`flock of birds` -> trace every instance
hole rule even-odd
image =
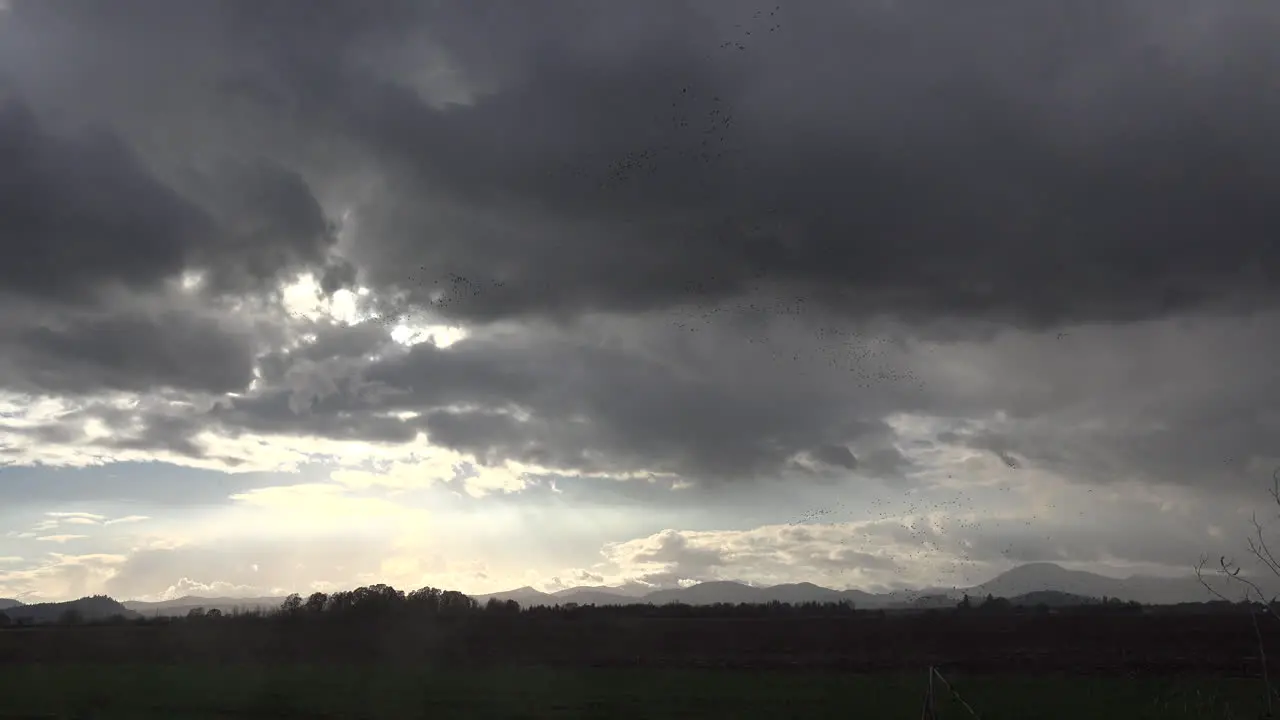
[[[679,165],[678,160],[693,160],[709,166],[727,155],[727,131],[735,124],[732,105],[715,93],[702,93],[691,83],[675,89],[669,103],[667,142],[626,152],[597,170],[566,162],[548,174],[587,179],[589,186],[601,191],[618,190],[642,176],[655,174],[664,165]],[[761,266],[743,277],[730,279],[711,275],[702,280],[684,280],[678,289],[691,300],[668,311],[671,325],[682,332],[698,333],[719,319],[764,320],[802,316],[810,305],[803,296],[772,302],[742,299],[760,295],[755,291],[767,288],[768,268]],[[855,386],[868,387],[879,382],[921,383],[914,373],[886,362],[877,367],[873,361],[886,355],[888,340],[823,327],[816,350],[826,366],[856,374]],[[429,308],[449,315],[485,294],[517,289],[501,278],[480,279],[453,273],[431,277],[431,269],[424,265],[407,279],[417,289],[418,299]],[[754,219],[747,221],[727,216],[709,223],[704,222],[697,230],[724,241],[764,239],[777,229],[766,220]],[[752,37],[781,31],[781,5],[755,11],[748,21],[733,25],[738,35],[721,43],[718,50],[745,51]],[[801,352],[774,342],[764,322],[762,332],[742,334],[739,338],[749,344],[763,347],[775,361],[802,361]],[[520,280],[518,290],[526,294],[554,290],[546,280],[546,288],[532,287],[527,280]],[[379,319],[387,325],[402,321],[403,314],[389,314]],[[726,299],[726,288],[739,290],[736,299]],[[765,208],[759,214],[766,217],[775,215],[777,209]]]
[[[734,25],[735,29],[741,30],[739,38],[726,40],[719,45],[720,50],[731,49],[742,51],[746,49],[744,40],[752,36],[754,31],[759,29],[759,23],[766,20],[772,24],[767,28],[767,33],[774,33],[782,28],[781,22],[776,21],[782,6],[776,6],[765,15],[764,10],[758,10],[751,16],[752,24],[748,25],[740,23]]]
[[[666,119],[665,141],[627,151],[595,168],[576,163],[565,162],[546,171],[550,179],[575,178],[585,180],[587,186],[598,191],[617,191],[631,184],[640,177],[653,175],[663,168],[671,168],[672,178],[688,178],[686,162],[691,161],[709,166],[729,156],[728,135],[735,119],[733,106],[718,94],[701,91],[691,82],[674,89],[669,102],[669,115]],[[482,291],[501,288],[504,282],[498,280],[480,281],[459,276],[455,274],[427,279],[430,268],[418,267],[419,273],[407,278],[412,285],[428,286],[429,305],[444,310],[479,295]],[[754,11],[749,21],[735,24],[737,36],[721,42],[719,50],[745,51],[751,38],[758,34],[776,33],[783,27],[777,18],[783,9],[778,5],[771,9]],[[733,219],[726,218],[726,226],[759,234],[767,230],[758,221],[749,228],[739,228]],[[763,279],[767,269],[760,268],[755,279]]]
[[[735,119],[733,105],[717,94],[701,93],[693,84],[679,87],[670,99],[666,142],[627,151],[597,169],[567,162],[547,171],[552,178],[584,180],[584,186],[599,191],[618,191],[667,167],[678,167],[690,160],[710,167],[732,153],[729,144]],[[810,303],[799,295],[787,301],[767,303],[748,300],[726,300],[724,290],[729,279],[712,275],[703,280],[684,281],[679,288],[693,300],[673,312],[672,326],[685,333],[698,333],[714,322],[727,317],[769,319],[802,316]],[[887,357],[892,343],[886,338],[867,337],[848,329],[826,326],[817,328],[817,350],[828,366],[859,374],[858,386],[866,387],[875,382],[922,382],[909,370],[899,369],[890,363],[873,368],[875,359]],[[407,280],[416,285],[430,308],[447,313],[472,299],[508,289],[508,282],[497,277],[483,280],[452,273],[428,279],[431,268],[423,265]],[[869,509],[881,519],[926,517],[932,513],[947,512],[958,520],[949,526],[962,531],[976,526],[973,500],[963,493],[958,498],[935,500],[926,508],[918,497],[904,504],[877,499],[858,508],[863,514]],[[743,52],[756,34],[777,33],[784,26],[778,21],[781,5],[754,12],[750,22],[735,24],[738,36],[721,42],[717,50]],[[766,238],[777,229],[766,221],[727,217],[699,229],[725,240]],[[904,525],[908,535],[918,543],[916,554],[937,553],[939,538],[949,530],[912,521]],[[768,347],[774,359],[800,361],[800,352],[774,344],[765,322],[757,324],[763,331],[739,335],[746,343]],[[832,516],[850,511],[841,502],[833,506],[810,511],[787,525],[798,526],[820,521],[831,522]],[[955,543],[951,572],[962,572],[974,563],[966,543]],[[761,287],[767,282],[768,269],[760,266],[750,276],[734,278]],[[1020,469],[1019,460],[1006,452],[996,454],[1009,469]],[[391,325],[401,321],[404,313],[392,313],[378,319]],[[738,297],[756,295],[747,286]],[[763,208],[762,215],[773,215],[777,210]],[[1008,555],[1014,550],[1011,543],[1001,551]],[[521,281],[525,293],[534,290]]]

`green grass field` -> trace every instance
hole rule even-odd
[[[268,666],[28,666],[0,668],[0,717],[125,718],[341,717],[353,718],[919,718],[926,675],[841,675],[829,673],[671,670],[568,670],[535,668],[463,671],[408,670],[402,667]],[[1261,703],[1259,681],[1205,678],[1192,680],[1046,677],[953,677],[958,690],[986,720],[1017,719],[1256,718]],[[943,698],[940,704],[943,718],[968,718],[967,711]]]

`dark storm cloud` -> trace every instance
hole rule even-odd
[[[1258,464],[1275,455],[1273,399],[1278,397],[1275,316],[1237,321],[1189,319],[1123,326],[1077,327],[1066,337],[1006,333],[989,342],[940,346],[841,340],[828,346],[800,317],[777,322],[764,330],[768,343],[745,340],[733,327],[714,323],[692,334],[661,320],[589,323],[570,329],[541,326],[476,334],[444,350],[424,343],[410,349],[389,347],[382,326],[308,325],[315,344],[273,355],[260,387],[209,412],[164,406],[137,411],[148,422],[130,440],[166,449],[206,428],[236,434],[296,434],[400,444],[424,432],[431,441],[491,463],[512,459],[558,470],[585,472],[674,472],[694,481],[777,477],[804,458],[856,458],[856,475],[899,483],[960,447],[985,450],[995,469],[953,468],[958,474],[1009,472],[996,456],[1003,452],[1025,470],[1049,469],[1074,480],[1102,483],[1140,480],[1261,496],[1271,469]],[[672,479],[608,483],[609,491],[595,489],[600,479],[556,481],[564,497],[602,494],[637,500],[672,495],[693,503],[724,501],[694,488],[672,494]],[[897,413],[919,413],[942,432],[904,435],[884,421]],[[848,477],[850,471],[829,463],[809,466],[808,483]],[[917,383],[876,378],[885,366],[920,379]]]
[[[90,293],[111,282],[131,286],[152,286],[182,271],[188,251],[211,239],[212,221],[200,209],[151,177],[125,145],[106,132],[75,138],[57,138],[41,130],[33,113],[11,99],[0,106],[0,244],[0,283],[6,293],[26,293],[63,300]]]
[[[10,330],[3,327],[16,319],[0,322],[0,347],[5,351],[0,363],[0,387],[30,392],[48,392],[58,394],[90,394],[107,390],[145,392],[169,388],[218,393],[244,389],[253,378],[254,338],[250,333],[222,322],[215,316],[178,308],[150,312],[134,309],[70,313],[44,318],[40,324],[23,324]]]
[[[5,292],[66,300],[96,296],[104,287],[121,286],[136,290],[154,289],[185,271],[204,272],[213,290],[257,290],[286,270],[321,262],[332,238],[322,210],[301,176],[265,160],[244,164],[225,163],[212,172],[191,172],[185,180],[190,193],[181,193],[151,173],[143,160],[110,128],[52,131],[42,128],[36,115],[14,98],[0,106],[0,243],[5,262],[0,264],[0,276]]]
[[[213,173],[192,174],[186,179],[195,194],[181,192],[152,174],[144,160],[108,128],[50,129],[21,101],[9,99],[0,104],[0,258],[0,304],[6,316],[0,322],[0,387],[17,391],[83,394],[114,390],[143,392],[164,387],[219,393],[244,389],[252,379],[256,337],[239,327],[242,318],[217,317],[233,305],[222,301],[193,308],[189,299],[175,295],[176,282],[187,272],[203,275],[207,295],[273,290],[279,277],[312,264],[320,267],[333,237],[303,178],[268,161],[239,165],[225,164]]]
[[[221,233],[214,242],[204,243],[193,248],[191,264],[195,269],[207,269],[210,289],[227,292],[272,289],[284,271],[308,267],[321,267],[327,250],[334,240],[332,227],[304,178],[297,172],[260,158],[252,162],[221,162],[213,171],[192,174],[188,179],[191,195],[202,199],[222,222]],[[330,289],[344,285],[341,268],[330,266],[321,271]]]
[[[815,459],[832,466],[841,467],[850,470],[856,469],[859,461],[847,447],[838,445],[824,445],[812,451]]]
[[[399,410],[424,412],[421,418],[404,422],[422,427],[433,442],[492,461],[511,459],[545,466],[593,472],[643,469],[722,478],[760,475],[777,471],[798,452],[871,438],[888,431],[880,422],[849,413],[848,397],[802,379],[786,382],[776,379],[743,392],[751,376],[763,378],[759,357],[739,356],[737,369],[722,368],[718,376],[710,365],[723,357],[699,359],[696,369],[607,345],[608,340],[584,341],[591,335],[560,334],[547,327],[509,336],[474,336],[443,350],[426,343],[387,357],[361,371],[365,392],[341,392],[319,401],[312,411],[337,416],[342,410],[373,406],[384,412]],[[261,401],[280,408],[283,399],[233,402],[235,409],[260,416],[252,407]],[[674,356],[682,351],[679,335],[668,331],[664,340]],[[849,449],[839,465],[851,467]]]
[[[1239,522],[1238,517],[1206,502],[1195,517],[1172,517],[1146,508],[1130,506],[1108,509],[1093,508],[1083,516],[1073,519],[1040,518],[1025,527],[1005,527],[989,524],[962,534],[967,544],[962,548],[954,543],[956,536],[945,543],[963,554],[965,560],[983,562],[1011,561],[1020,563],[1041,562],[1105,563],[1117,561],[1128,563],[1150,563],[1187,570],[1201,555],[1216,551],[1236,553]],[[1225,542],[1208,534],[1206,528],[1212,521],[1231,529],[1232,537]]]
[[[633,310],[742,292],[759,278],[859,315],[884,312],[915,318],[973,315],[1034,324],[1158,315],[1274,287],[1277,153],[1269,131],[1279,107],[1255,91],[1279,57],[1260,28],[1275,27],[1275,14],[1236,2],[1202,12],[1187,4],[1137,2],[1089,3],[1061,13],[999,1],[944,7],[934,1],[782,9],[783,29],[768,33],[772,19],[751,23],[750,8],[718,8],[717,16],[741,20],[756,33],[745,52],[719,52],[709,23],[685,3],[646,7],[643,23],[614,5],[496,11],[473,17],[448,11],[438,38],[464,73],[473,66],[499,86],[466,106],[431,107],[384,66],[382,79],[313,62],[289,66],[314,75],[294,76],[295,98],[385,162],[405,184],[356,213],[363,260],[381,282],[402,285],[405,265],[422,264],[421,277],[455,269],[477,284],[494,277],[506,284],[477,293],[465,286],[445,311],[477,317],[594,308]]]
[[[548,314],[561,317],[590,309],[640,310],[742,294],[765,282],[774,296],[802,295],[850,314],[980,318],[1040,325],[1084,319],[1133,319],[1272,294],[1278,263],[1275,124],[1280,106],[1261,89],[1280,64],[1272,38],[1280,13],[1257,3],[1132,0],[1076,3],[1064,8],[991,0],[958,6],[937,1],[763,4],[670,2],[481,6],[379,2],[320,11],[303,4],[226,1],[200,4],[196,13],[157,2],[132,2],[110,13],[85,6],[19,2],[6,24],[51,42],[26,41],[27,73],[79,88],[68,66],[96,60],[91,77],[104,88],[123,88],[136,69],[183,100],[148,99],[151,115],[103,104],[100,114],[141,137],[147,124],[194,120],[179,136],[236,154],[275,153],[336,201],[353,207],[351,256],[368,282],[415,292],[420,303],[442,288],[452,293],[443,311],[472,318]],[[467,276],[467,285],[436,284],[451,273]]]
[[[85,6],[43,7],[23,4],[5,15],[0,25],[0,280],[0,341],[6,359],[0,363],[0,387],[27,392],[78,393],[170,387],[217,393],[243,389],[251,379],[257,340],[236,328],[242,318],[217,318],[231,307],[243,316],[245,294],[269,296],[280,280],[308,267],[318,269],[331,289],[350,282],[350,271],[329,255],[336,236],[306,179],[276,158],[257,152],[192,152],[168,157],[156,151],[188,130],[162,114],[138,113],[155,121],[143,131],[93,110],[132,103],[140,86],[152,97],[181,92],[180,86],[147,83],[143,75],[119,75],[113,83],[101,78],[77,79],[147,53],[92,36],[95,9]],[[76,58],[40,55],[43,42],[65,39],[68,26],[81,34]],[[175,290],[183,278],[201,277],[205,296],[216,300],[195,310]],[[152,55],[145,63],[174,72],[181,65]],[[182,73],[168,75],[181,85]]]
[[[314,344],[261,356],[260,386],[185,424],[152,422],[158,446],[173,448],[207,421],[232,434],[283,432],[403,443],[423,430],[436,442],[492,460],[509,458],[588,471],[665,469],[713,478],[774,474],[798,453],[862,473],[900,478],[913,463],[882,420],[894,412],[986,418],[999,409],[1023,427],[990,423],[964,442],[1038,465],[1099,479],[1143,465],[1148,476],[1197,483],[1220,449],[1255,458],[1275,420],[1254,411],[1278,390],[1264,366],[1195,355],[1214,340],[1188,334],[1154,354],[1141,352],[1142,329],[1064,350],[1037,336],[1035,352],[1000,344],[1000,326],[1143,319],[1198,308],[1269,303],[1276,284],[1280,160],[1272,135],[1280,104],[1262,88],[1280,66],[1280,11],[1246,1],[1090,0],[1062,8],[1004,0],[762,4],[711,2],[504,4],[377,2],[319,8],[303,3],[124,1],[111,6],[19,1],[0,25],[0,67],[19,101],[4,116],[0,146],[35,182],[4,181],[0,201],[28,197],[12,227],[62,229],[33,255],[48,270],[67,257],[64,276],[10,270],[9,293],[73,299],[112,283],[151,289],[185,269],[203,269],[214,292],[257,292],[291,269],[312,264],[327,291],[362,280],[376,291],[361,302],[390,311],[408,300],[466,320],[548,316],[559,324],[510,337],[479,334],[449,349],[388,350],[384,330],[316,328]],[[195,360],[115,346],[113,358],[174,386],[223,392],[248,377],[210,326]],[[800,332],[883,314],[907,320],[882,362],[866,339],[760,343],[794,312]],[[91,388],[91,327],[73,341],[74,320],[55,318],[48,329],[25,328],[20,377],[46,366],[38,349],[85,357],[84,382],[40,381],[51,388]],[[576,319],[592,311],[691,310],[683,337],[656,313],[615,337],[582,341]],[[902,343],[921,331],[950,341],[980,329],[991,353],[960,343],[925,350]],[[1231,380],[1227,393],[1203,389],[1190,354]],[[37,189],[79,215],[38,216]],[[98,229],[120,253],[79,245],[84,228]],[[105,370],[105,386],[137,390],[143,381]],[[328,255],[337,234],[326,218],[343,218],[339,258]],[[1268,347],[1237,342],[1230,347],[1268,357]],[[1132,366],[1101,361],[1100,348]]]
[[[880,418],[900,400],[890,387],[877,392],[846,381],[850,372],[824,364],[822,372],[785,372],[801,368],[791,354],[813,355],[812,347],[784,342],[787,360],[774,359],[775,348],[755,345],[716,330],[690,335],[664,322],[612,323],[568,329],[541,325],[475,334],[444,349],[425,343],[408,348],[387,345],[386,329],[373,323],[349,327],[325,323],[299,324],[313,339],[310,344],[264,356],[255,389],[220,401],[208,410],[162,402],[137,410],[133,442],[144,443],[154,435],[157,448],[173,449],[177,441],[209,428],[230,434],[305,435],[335,439],[404,444],[424,432],[433,444],[470,454],[484,464],[511,459],[559,471],[597,473],[637,472],[674,473],[707,480],[778,476],[802,453],[827,457],[830,462],[809,472],[816,477],[843,476],[854,469],[886,479],[901,478],[912,466],[893,446],[894,432]]]
[[[389,443],[403,443],[413,440],[419,432],[412,424],[400,419],[380,414],[384,409],[373,402],[352,397],[357,393],[348,386],[342,395],[318,393],[307,391],[278,391],[245,399],[234,399],[227,405],[216,405],[204,419],[234,436],[245,433],[306,435],[331,439]]]
[[[1014,458],[1020,464],[1058,471],[1069,477],[1105,483],[1135,480],[1242,491],[1257,497],[1269,484],[1279,456],[1274,439],[1280,431],[1280,418],[1274,409],[1280,401],[1280,369],[1274,360],[1280,350],[1280,319],[1275,312],[1237,319],[1186,318],[1121,326],[1078,327],[1059,339],[1006,335],[996,341],[938,356],[944,367],[982,368],[935,395],[934,411],[957,418],[989,416],[975,428],[941,433],[937,440]],[[1007,413],[1003,419],[989,417],[996,408]],[[933,376],[938,380],[953,376],[945,371]]]
[[[1010,447],[1012,451],[999,451],[997,455],[1012,468],[1022,467],[1019,455],[1032,464],[1083,480],[1105,483],[1133,480],[1238,490],[1262,497],[1273,473],[1280,465],[1275,447],[1277,421],[1256,409],[1226,411],[1209,406],[1192,415],[1171,415],[1158,422],[1119,416],[1092,429],[1073,427],[1071,422],[1056,422],[1052,412],[1045,412],[1040,422],[988,430],[976,437],[976,447]],[[1280,399],[1280,392],[1268,397]],[[1011,465],[1006,458],[1016,458]]]

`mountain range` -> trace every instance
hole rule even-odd
[[[953,606],[965,593],[979,600],[989,594],[1027,604],[1060,604],[1083,603],[1106,597],[1152,605],[1168,605],[1183,602],[1201,602],[1215,599],[1195,577],[1165,578],[1134,575],[1123,579],[1067,569],[1051,563],[1032,563],[1016,567],[984,583],[966,588],[929,588],[877,594],[856,590],[835,590],[808,583],[787,584],[764,587],[733,581],[705,582],[682,588],[651,590],[635,583],[620,587],[574,587],[548,593],[529,587],[471,597],[483,604],[490,599],[514,600],[523,606],[577,604],[582,605],[663,604],[679,602],[692,605],[782,602],[789,603],[850,601],[858,608],[916,608]],[[72,607],[91,619],[120,613],[130,617],[181,616],[196,608],[217,609],[225,614],[278,608],[284,597],[212,598],[189,596],[160,602],[126,601],[121,604],[107,598],[87,598],[67,603],[24,604],[15,600],[0,599],[0,610],[14,619],[30,616],[53,620]],[[1205,580],[1232,600],[1240,597],[1239,589],[1228,586],[1223,579],[1213,575]],[[1270,593],[1278,588],[1264,587]],[[110,608],[100,601],[110,601]]]
[[[193,609],[217,610],[225,615],[263,610],[271,610],[279,608],[285,597],[254,597],[242,598],[185,596],[177,599],[162,601],[125,601],[122,605],[144,617],[161,616],[185,616]]]
[[[1053,593],[1056,602],[1067,596],[1087,600],[1107,597],[1150,605],[1169,605],[1184,602],[1201,602],[1216,599],[1195,577],[1165,578],[1135,575],[1127,578],[1114,578],[1083,571],[1069,570],[1052,563],[1030,563],[1011,569],[984,583],[964,588],[935,587],[878,594],[855,590],[835,590],[808,583],[789,584],[761,587],[733,581],[706,582],[679,589],[664,589],[638,594],[633,591],[625,594],[608,587],[578,587],[547,593],[529,587],[472,597],[483,604],[493,597],[500,600],[514,599],[523,606],[573,603],[602,605],[640,603],[663,604],[677,602],[693,605],[724,603],[761,603],[774,601],[792,603],[849,601],[861,608],[943,607],[953,605],[966,594],[979,599],[988,595],[1024,601],[1038,593]],[[1240,591],[1216,576],[1206,576],[1209,585],[1233,600],[1240,596]]]

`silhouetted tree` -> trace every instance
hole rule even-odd
[[[404,607],[405,597],[403,592],[384,584],[378,584],[359,588],[353,591],[353,600],[351,610],[362,617],[389,617]]]
[[[12,620],[8,615],[3,612],[0,612],[0,628],[8,627],[12,624]]]
[[[1006,612],[1012,610],[1013,606],[1010,600],[1002,597],[998,598],[989,593],[979,609],[987,613]]]
[[[451,590],[442,592],[440,598],[440,614],[451,616],[459,616],[474,611],[478,608],[478,603],[472,598],[460,592]]]
[[[513,600],[508,600],[504,601],[497,598],[490,598],[486,603],[484,607],[485,612],[492,614],[512,615],[519,614],[520,610],[519,604]],[[570,606],[577,607],[577,603],[571,603],[565,606],[567,608]]]
[[[322,592],[315,592],[308,597],[304,605],[305,612],[310,615],[318,615],[325,611],[328,600],[328,596]]]
[[[439,611],[442,591],[431,587],[426,587],[410,592],[405,601],[410,610],[416,613],[423,613],[433,615]]]
[[[352,591],[340,591],[330,594],[326,608],[326,612],[336,614],[342,614],[348,612],[353,605],[353,595]]]
[[[287,596],[281,604],[280,609],[281,614],[287,616],[295,616],[300,613],[302,606],[302,598],[296,593],[292,593]]]

